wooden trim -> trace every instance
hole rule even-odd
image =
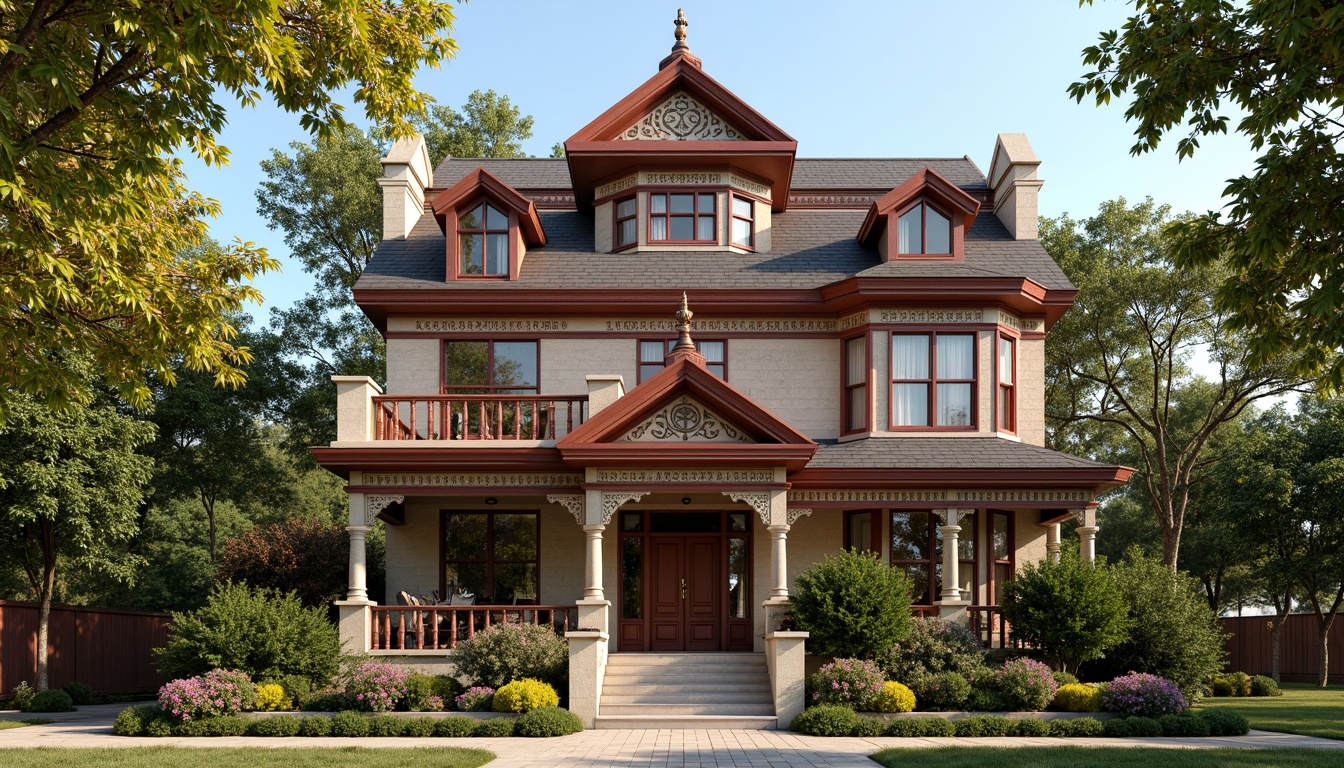
[[[1008,582],[1015,578],[1016,562],[1016,530],[1017,515],[1010,511],[995,509],[989,511],[986,530],[987,558],[987,590],[985,603],[991,605],[1000,605],[997,593],[999,588],[996,578],[996,565],[1001,564],[1008,564]],[[998,560],[994,555],[993,530],[994,520],[1001,517],[1006,519],[1007,545],[1008,559]]]

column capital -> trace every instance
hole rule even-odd
[[[585,533],[592,534],[600,534],[605,531],[606,525],[604,524],[586,524],[581,527]]]
[[[972,513],[974,510],[952,507],[932,509],[932,511],[943,519],[945,526],[955,526],[959,524],[960,517],[964,514]]]
[[[353,525],[351,526],[346,526],[344,530],[353,535],[363,535],[373,530],[370,526],[357,526]]]

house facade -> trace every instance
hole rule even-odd
[[[785,724],[802,706],[803,634],[781,625],[795,576],[821,558],[851,547],[869,551],[912,575],[918,612],[968,621],[989,645],[1007,638],[995,606],[1016,568],[1058,549],[1060,522],[1074,519],[1085,557],[1092,557],[1097,495],[1126,481],[1129,471],[1044,449],[1044,338],[1074,300],[1075,289],[1037,240],[1038,161],[1023,134],[999,134],[987,173],[968,159],[807,159],[790,136],[705,73],[677,25],[678,41],[655,75],[565,142],[565,159],[447,159],[433,166],[421,138],[398,141],[384,160],[384,240],[354,289],[355,299],[387,338],[387,387],[362,377],[338,377],[338,438],[314,451],[319,463],[349,480],[350,592],[340,604],[343,638],[356,651],[443,666],[459,640],[498,622],[549,623],[571,638],[570,706],[591,725],[621,723],[611,665],[682,653],[763,666],[766,695],[753,713]],[[369,595],[364,576],[364,537],[378,519],[386,523],[387,594]]]

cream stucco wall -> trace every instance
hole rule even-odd
[[[1045,441],[1044,386],[1045,339],[1023,339],[1019,341],[1018,358],[1018,436],[1023,442],[1043,446]]]
[[[839,433],[840,405],[840,385],[839,381],[840,347],[836,339],[775,339],[739,338],[728,342],[728,378],[731,384],[796,428],[815,439],[834,439]]]
[[[637,373],[637,340],[628,338],[597,339],[546,338],[541,340],[540,382],[543,394],[587,394],[588,386],[584,376],[603,374],[621,375],[624,379],[627,390],[635,385]]]
[[[387,340],[387,394],[438,394],[441,378],[439,368],[441,357],[441,342],[436,339],[408,339],[395,338]]]

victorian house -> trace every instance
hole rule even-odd
[[[808,159],[788,134],[706,73],[678,25],[678,41],[651,78],[565,141],[565,159],[445,159],[434,166],[421,138],[398,141],[383,161],[384,240],[354,290],[355,299],[387,339],[387,385],[361,377],[338,377],[338,439],[313,451],[321,464],[349,481],[350,593],[339,605],[346,649],[447,669],[456,642],[504,621],[549,624],[570,637],[570,705],[590,726],[735,724],[744,727],[784,727],[803,704],[804,639],[785,621],[792,581],[808,565],[848,547],[871,551],[913,577],[918,612],[969,622],[988,645],[1009,639],[995,606],[1016,568],[1058,549],[1061,522],[1075,523],[1085,558],[1094,552],[1096,496],[1125,482],[1130,471],[1045,449],[1043,344],[1051,327],[1071,305],[1076,291],[1037,239],[1038,161],[1024,134],[999,134],[987,171],[965,157]],[[386,523],[387,593],[369,594],[364,577],[364,536],[377,519]]]

